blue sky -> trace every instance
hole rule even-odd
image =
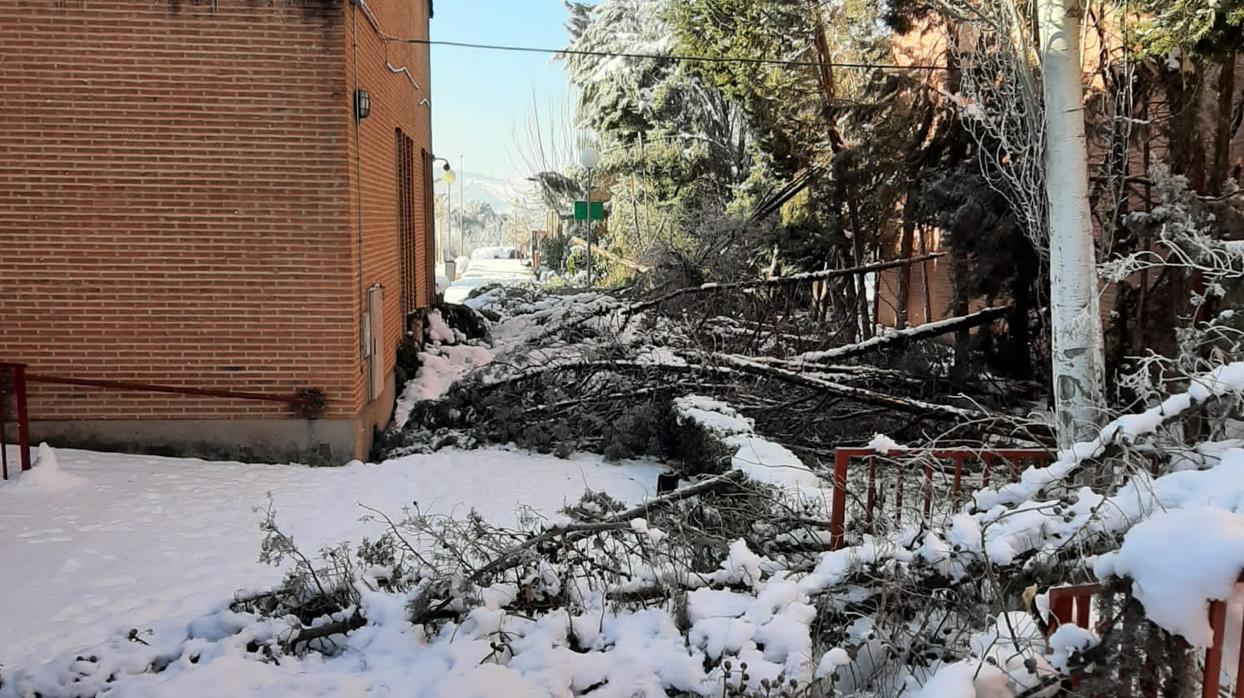
[[[549,55],[491,51],[454,47],[432,46],[431,67],[433,102],[433,151],[439,156],[449,158],[457,170],[461,154],[465,159],[465,170],[504,178],[527,176],[514,162],[513,140],[531,106],[533,89],[543,106],[551,99],[564,103],[568,90],[564,71]],[[431,31],[432,39],[556,48],[564,47],[567,37],[564,27],[567,16],[562,0],[435,0]]]

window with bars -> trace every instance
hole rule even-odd
[[[422,259],[424,276],[422,283],[417,283],[417,292],[422,294],[418,299],[421,306],[431,305],[435,299],[436,255],[433,180],[433,171],[434,157],[426,150],[421,150],[423,183],[422,221],[423,227],[421,238],[421,244],[417,244],[417,259]]]
[[[395,132],[397,204],[398,260],[400,283],[399,295],[404,318],[418,307],[416,230],[415,211],[416,196],[415,191],[415,156],[413,140],[398,127]]]

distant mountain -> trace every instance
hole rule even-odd
[[[467,202],[478,201],[487,203],[500,213],[508,213],[513,207],[514,198],[530,200],[533,196],[534,188],[531,182],[520,179],[508,179],[469,171],[456,173],[459,179],[454,185],[453,197],[455,209],[459,204],[459,181],[462,187],[461,194]]]

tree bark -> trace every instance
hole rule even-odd
[[[906,186],[901,225],[900,256],[904,258],[911,257],[914,253],[914,238],[917,225],[918,201],[922,171],[929,147],[927,143],[934,119],[934,110],[929,105],[924,105],[923,114],[913,138],[912,150],[905,167]],[[898,301],[896,308],[896,329],[903,329],[909,322],[910,295],[912,270],[908,265],[899,270]],[[879,282],[877,296],[880,297]]]
[[[931,299],[930,278],[927,261],[922,261],[920,264],[920,276],[922,288],[924,319],[925,323],[933,321],[933,308]],[[924,226],[920,226],[918,229],[920,257],[925,257],[928,253],[928,246],[926,243]]]
[[[914,183],[909,183],[903,208],[902,219],[902,233],[900,245],[900,256],[907,259],[914,254],[914,238],[916,226],[915,213],[915,202],[917,194],[917,189]],[[895,328],[900,330],[906,327],[909,321],[909,300],[912,273],[910,266],[905,266],[899,270],[898,291]]]
[[[813,376],[763,364],[749,357],[723,354],[708,354],[706,358],[719,361],[737,372],[774,379],[783,382],[815,389],[864,403],[892,409],[899,412],[958,421],[971,421],[984,423],[1001,417],[983,411],[946,405],[882,393],[864,388],[846,385],[820,379]],[[701,371],[709,367],[701,365]]]
[[[1103,379],[1103,340],[1095,275],[1095,253],[1088,193],[1087,156],[1083,111],[1079,36],[1082,5],[1078,0],[1039,0],[1037,5],[1046,125],[1045,179],[1050,231],[1051,303],[1054,390],[1059,446],[1094,437],[1101,414]]]
[[[806,352],[793,357],[788,364],[835,362],[857,357],[883,349],[901,348],[912,342],[989,324],[1011,312],[1011,306],[990,307],[970,314],[915,326],[889,334],[880,335],[858,343],[820,351]]]
[[[832,152],[837,153],[843,149],[845,144],[838,129],[837,121],[836,84],[833,72],[833,64],[820,7],[820,0],[806,0],[813,20],[813,39],[818,58],[818,79],[821,85],[823,100],[823,115],[828,125],[829,140]]]
[[[944,256],[945,252],[934,252],[910,258],[873,263],[841,269],[831,269],[813,272],[799,273],[753,281],[725,283],[708,283],[698,286],[681,288],[656,298],[634,304],[625,310],[626,315],[630,315],[662,304],[675,298],[688,294],[778,286],[841,278],[845,276],[873,273],[892,268],[914,264]],[[605,307],[604,312],[613,309]]]
[[[1210,177],[1209,189],[1212,194],[1219,195],[1223,193],[1223,187],[1228,176],[1230,165],[1230,152],[1232,129],[1233,103],[1236,81],[1236,71],[1235,67],[1236,55],[1233,51],[1227,54],[1222,63],[1218,83],[1218,97],[1213,161]]]
[[[870,314],[867,296],[867,274],[861,274],[851,280],[855,284],[856,312],[856,325],[859,331],[858,337],[865,339],[872,337],[874,326]],[[863,233],[859,218],[859,206],[855,191],[851,190],[848,200],[848,212],[852,230],[853,266],[858,267],[862,266],[866,255],[862,238]]]

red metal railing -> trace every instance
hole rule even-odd
[[[85,387],[119,391],[150,392],[197,396],[216,397],[220,398],[272,402],[290,404],[295,398],[291,396],[274,395],[203,388],[149,384],[136,382],[70,378],[31,373],[27,378],[29,382],[46,384]]]
[[[29,436],[29,421],[26,386],[27,382],[26,365],[18,363],[0,363],[0,475],[4,480],[8,479],[7,429],[9,394],[14,396],[16,435],[21,471],[29,470],[31,466]]]
[[[27,384],[44,384],[94,388],[114,391],[159,393],[278,403],[286,404],[298,416],[310,419],[322,416],[325,404],[324,393],[318,389],[304,388],[287,395],[278,395],[196,387],[162,385],[125,381],[71,378],[28,372],[26,363],[0,362],[0,448],[0,475],[8,479],[8,459],[5,447],[7,438],[5,429],[7,405],[6,385],[11,386],[10,391],[15,394],[17,443],[20,447],[20,461],[22,471],[30,469],[29,428],[30,419],[27,407]]]
[[[1057,588],[1049,590],[1050,620],[1047,626],[1047,635],[1052,634],[1060,624],[1072,623],[1086,629],[1090,628],[1093,597],[1102,589],[1099,584],[1084,584]],[[1218,698],[1221,686],[1222,669],[1227,642],[1227,623],[1228,601],[1212,601],[1209,608],[1209,622],[1213,632],[1213,645],[1205,651],[1201,696],[1205,698]],[[1237,666],[1234,690],[1231,694],[1236,698],[1244,698],[1244,618],[1240,618],[1241,633],[1235,638],[1238,649],[1236,660]],[[1244,572],[1237,581],[1244,584]]]
[[[888,491],[892,492],[893,510],[898,514],[902,508],[909,466],[920,466],[922,479],[918,494],[922,499],[921,511],[926,517],[930,514],[938,494],[934,479],[939,474],[950,480],[942,490],[948,490],[952,506],[958,506],[964,488],[975,485],[988,486],[993,473],[1001,469],[1008,479],[1015,480],[1023,469],[1031,465],[1044,466],[1050,463],[1053,455],[1050,451],[1038,449],[1010,449],[978,450],[953,448],[897,451],[887,454],[864,448],[836,448],[830,518],[830,549],[839,549],[844,546],[848,513],[848,493],[852,462],[866,461],[867,477],[862,505],[866,530],[873,530],[878,506]]]

